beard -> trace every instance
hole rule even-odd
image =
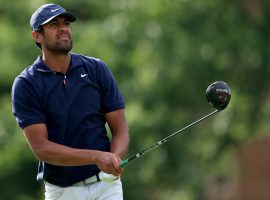
[[[44,45],[46,49],[53,52],[62,54],[66,54],[72,49],[73,45],[72,39],[70,36],[70,39],[66,41],[64,41],[60,40],[57,36],[57,40],[54,42],[50,41],[45,39]]]

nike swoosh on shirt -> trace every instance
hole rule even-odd
[[[81,78],[82,77],[88,76],[88,74],[81,74]]]

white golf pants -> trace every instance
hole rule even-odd
[[[120,179],[117,180],[111,183],[109,183],[101,181],[97,182],[87,185],[77,185],[66,187],[61,187],[45,182],[45,200],[123,200],[123,197],[122,184]]]

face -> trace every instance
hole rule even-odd
[[[41,44],[43,52],[44,51],[51,51],[57,53],[68,53],[72,48],[72,34],[70,22],[64,17],[59,16],[55,18],[49,22],[42,26],[43,30],[42,32],[38,33],[39,41],[37,41]]]

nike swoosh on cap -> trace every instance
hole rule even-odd
[[[56,9],[51,9],[51,12],[55,12],[60,9],[58,8]]]

